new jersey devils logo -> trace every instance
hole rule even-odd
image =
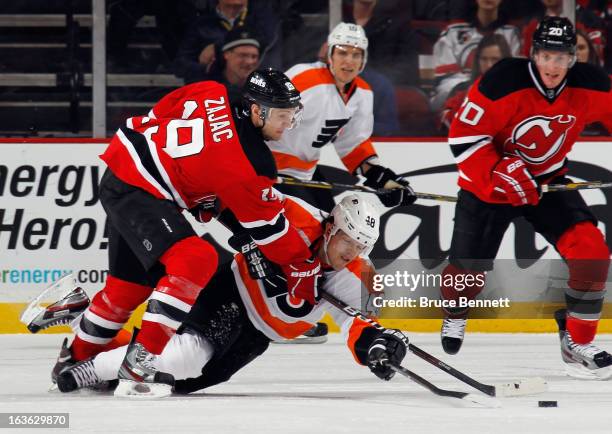
[[[558,115],[554,117],[536,116],[528,118],[516,126],[513,131],[512,136],[505,141],[505,151],[509,153],[515,153],[527,162],[535,165],[542,164],[559,152],[565,141],[567,134],[570,129],[574,125],[576,120],[575,116],[569,115]]]

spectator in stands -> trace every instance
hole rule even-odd
[[[109,4],[108,11],[109,15],[107,45],[108,61],[108,67],[109,71],[128,70],[134,70],[141,71],[146,62],[144,56],[136,57],[139,53],[128,53],[127,48],[133,32],[137,24],[144,15],[155,15],[156,36],[160,43],[168,64],[174,60],[185,28],[194,20],[196,9],[194,0],[178,0],[170,2],[163,0],[115,0]]]
[[[511,56],[510,48],[505,38],[499,34],[490,34],[483,37],[476,48],[474,63],[470,79],[455,86],[451,91],[440,114],[440,123],[439,127],[440,131],[446,133],[454,117],[466,96],[469,89],[474,82],[483,75],[495,64],[500,60]]]
[[[585,32],[581,30],[576,31],[577,36],[576,53],[576,61],[601,66],[601,61],[597,55],[594,45]],[[610,134],[601,122],[597,122],[586,125],[581,135],[589,136],[606,136]]]
[[[438,21],[445,21],[449,20],[449,16],[450,0],[413,0],[411,8],[411,19],[417,20]],[[451,3],[458,3],[456,0]]]
[[[418,69],[418,54],[416,48],[416,34],[409,26],[409,12],[401,0],[353,0],[344,3],[343,21],[359,24],[363,27],[369,40],[368,59],[368,65],[378,72],[386,76],[394,85],[417,85],[419,80]]]
[[[230,101],[234,101],[241,97],[241,91],[249,74],[257,69],[259,62],[261,46],[254,34],[244,27],[235,27],[226,35],[217,55],[207,74],[199,78],[195,76],[193,81],[186,77],[186,83],[202,80],[214,80],[223,83],[227,88]]]
[[[451,90],[459,83],[469,80],[473,64],[475,48],[483,37],[488,34],[498,34],[503,36],[506,40],[514,57],[520,53],[520,37],[518,28],[512,25],[508,25],[505,18],[501,15],[499,10],[502,0],[475,0],[476,6],[469,22],[461,22],[449,25],[435,44],[433,49],[436,83],[435,93],[432,99],[432,109],[436,111],[441,109]]]
[[[247,27],[252,30],[258,35],[259,41],[267,49],[260,54],[262,66],[279,68],[281,51],[279,34],[280,23],[271,3],[265,0],[218,0],[215,6],[210,6],[206,8],[187,31],[184,39],[180,45],[176,60],[175,71],[176,75],[192,81],[198,76],[205,77],[213,63],[226,34],[234,27]]]
[[[504,2],[500,6],[500,13],[512,23],[513,21],[518,20],[522,21],[525,17],[529,17],[537,14],[541,6],[536,0],[513,0]],[[470,18],[474,4],[474,0],[448,0],[448,20],[455,21],[464,21]]]
[[[582,6],[577,1],[576,8],[576,28],[585,32],[592,43],[599,59],[603,59],[603,52],[605,45],[605,40],[604,33],[605,25],[602,19],[592,10]],[[523,28],[522,37],[524,42],[523,47],[522,54],[527,57],[529,56],[533,34],[543,16],[563,16],[563,0],[540,0],[544,8],[540,14],[532,17]]]
[[[595,48],[593,42],[589,38],[587,34],[582,30],[577,30],[576,58],[577,62],[587,63],[601,66],[601,62],[598,56]]]
[[[386,136],[393,136],[399,134],[398,110],[394,86],[386,76],[378,72],[366,65],[366,67],[360,75],[371,87],[373,94],[373,110],[374,122],[372,135],[377,137]]]

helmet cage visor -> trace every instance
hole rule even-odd
[[[278,126],[283,126],[289,130],[296,128],[301,123],[303,112],[303,106],[300,102],[297,106],[284,108],[270,107],[264,104],[258,104],[261,110],[261,119],[268,123]]]

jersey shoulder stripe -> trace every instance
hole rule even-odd
[[[469,23],[465,22],[453,22],[455,23],[450,23],[441,33],[439,38],[446,36],[449,32],[458,31],[472,28],[472,27]]]
[[[370,86],[363,78],[358,76],[359,77],[356,77],[354,81],[356,86],[361,89],[368,90],[366,91],[371,91],[371,87]]]
[[[335,83],[334,79],[326,65],[320,62],[316,63],[303,65],[297,65],[288,71],[288,75],[293,83],[300,92],[303,92],[311,88],[321,85],[334,85]],[[289,75],[289,71],[294,74]]]
[[[357,258],[349,263],[346,267],[349,271],[359,279],[360,279],[364,286],[370,291],[372,290],[375,270],[371,262],[366,259],[361,257],[357,257]]]
[[[594,91],[609,92],[611,89],[611,85],[610,78],[603,68],[586,63],[576,63],[571,69],[568,75],[568,87],[581,88]]]
[[[508,95],[521,90],[535,87],[528,69],[529,60],[522,58],[506,58],[499,61],[483,76],[478,85],[478,89],[484,96],[493,101],[498,100]]]

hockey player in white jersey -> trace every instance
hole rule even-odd
[[[273,153],[279,174],[303,180],[311,180],[318,164],[322,147],[331,143],[350,174],[366,176],[365,185],[375,188],[407,187],[403,190],[398,190],[378,196],[386,207],[412,204],[416,198],[406,179],[381,164],[370,139],[373,126],[373,94],[369,85],[359,76],[367,62],[368,40],[362,27],[356,24],[340,22],[328,36],[327,63],[319,62],[295,65],[285,73],[300,91],[304,108],[300,126],[292,131],[286,131],[279,140],[267,142]],[[280,190],[293,195],[298,195],[329,212],[334,202],[311,200],[307,192],[281,185]]]
[[[174,386],[175,393],[189,393],[226,381],[237,371],[263,353],[271,341],[295,338],[308,329],[327,312],[339,324],[349,350],[358,364],[367,365],[373,373],[381,379],[389,380],[395,373],[381,361],[381,357],[399,364],[406,354],[408,339],[400,330],[387,330],[384,334],[366,322],[348,315],[322,300],[314,305],[292,296],[282,276],[272,274],[266,279],[253,279],[248,270],[248,255],[237,253],[231,265],[222,269],[213,277],[212,282],[200,296],[179,330],[161,354],[151,361],[159,370],[172,374],[177,381]],[[362,290],[370,287],[374,271],[367,257],[379,235],[379,215],[373,205],[357,195],[349,195],[336,205],[328,217],[302,200],[286,197],[284,201],[287,217],[311,244],[311,249],[319,257],[324,268],[324,279],[320,287],[351,305],[362,307]],[[125,353],[124,346],[68,367],[61,372],[57,380],[59,390],[67,392],[116,379],[118,370]]]

